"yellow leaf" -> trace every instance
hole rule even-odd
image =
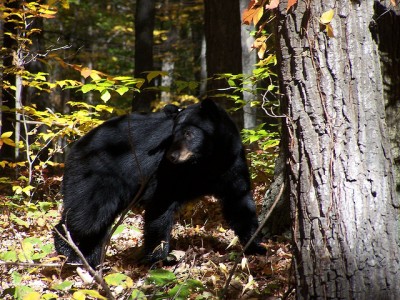
[[[73,299],[80,300],[85,300],[86,298],[85,294],[84,293],[80,291],[76,291],[75,293],[74,291],[73,298]]]
[[[225,264],[221,263],[219,263],[219,267],[222,272],[226,274],[228,273],[228,270]]]
[[[45,226],[46,224],[46,222],[44,218],[38,218],[37,220],[37,224],[41,227]]]
[[[244,294],[247,289],[249,289],[253,284],[254,286],[254,280],[252,275],[249,275],[248,282],[244,287],[242,291],[242,295]]]
[[[14,133],[10,131],[7,132],[4,132],[1,136],[2,140],[4,138],[8,138]]]
[[[40,293],[33,291],[35,292],[30,292],[23,297],[22,299],[25,300],[39,300],[41,297]]]
[[[257,8],[253,17],[253,22],[254,26],[256,26],[262,17],[264,12],[262,6],[261,6]]]
[[[263,43],[259,49],[257,53],[259,58],[259,59],[263,59],[264,57],[264,55],[267,49],[267,47],[265,43]]]
[[[320,19],[320,23],[324,24],[325,25],[329,24],[333,18],[334,14],[334,10],[332,9],[330,10],[329,10],[323,13]]]
[[[164,71],[149,71],[147,77],[147,81],[149,82],[158,76],[168,76],[168,72]]]
[[[243,257],[241,261],[241,269],[244,270],[245,270],[246,266],[248,266],[248,261],[246,257]]]
[[[63,0],[62,3],[62,7],[65,9],[69,9],[70,8],[69,1],[67,0]]]
[[[27,196],[31,196],[31,194],[30,190],[34,189],[34,187],[29,185],[25,187],[22,189],[22,193],[23,191]]]
[[[90,77],[94,80],[99,80],[102,78],[99,76],[99,72],[96,71],[92,71],[90,75]]]
[[[227,247],[226,249],[228,249],[233,246],[237,244],[239,240],[237,236],[235,236]]]
[[[226,228],[225,230],[221,225],[218,229],[219,232],[224,233],[226,232]]]
[[[11,139],[5,138],[1,140],[5,143],[3,144],[6,144],[10,146],[15,147],[16,145]]]
[[[105,102],[107,102],[111,97],[111,96],[110,92],[106,90],[103,94],[102,92],[101,99]]]

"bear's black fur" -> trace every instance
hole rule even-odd
[[[62,233],[62,224],[66,224],[75,242],[93,267],[100,262],[102,245],[105,237],[116,216],[127,207],[139,189],[144,178],[148,178],[141,200],[145,208],[144,243],[144,253],[146,260],[151,262],[166,258],[169,250],[169,240],[175,212],[184,203],[205,195],[213,195],[222,202],[224,216],[243,244],[247,242],[258,227],[256,212],[250,189],[250,177],[239,132],[226,112],[212,101],[207,99],[198,104],[192,105],[179,112],[176,106],[168,106],[164,112],[142,116],[134,114],[110,120],[90,132],[74,145],[67,159],[63,183],[64,199],[64,209],[61,222],[55,227]],[[55,233],[55,243],[57,252],[68,257],[69,261],[79,261],[74,251]],[[265,249],[256,238],[248,249],[248,253],[265,253]]]
[[[148,179],[154,174],[168,147],[171,143],[174,117],[178,111],[177,106],[167,105],[162,112],[151,114],[131,114],[111,119],[92,130],[74,144],[67,157],[64,174],[62,190],[64,195],[63,210],[61,221],[56,227],[57,231],[64,235],[65,231],[61,225],[65,224],[74,241],[88,261],[93,266],[99,265],[103,242],[111,226],[118,214],[127,208],[140,189],[141,184],[145,184]],[[55,231],[54,235],[56,252],[67,257],[69,262],[79,262],[80,260],[73,249]],[[151,197],[151,188],[149,187],[146,192],[147,197]]]

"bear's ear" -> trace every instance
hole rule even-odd
[[[171,104],[167,104],[163,109],[167,117],[175,118],[181,110],[178,106]]]
[[[212,99],[208,98],[207,98],[203,100],[200,105],[201,108],[209,112],[217,110],[217,105]]]

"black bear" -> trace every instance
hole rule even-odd
[[[179,108],[172,105],[167,105],[162,112],[151,114],[131,114],[111,119],[92,130],[76,142],[70,150],[66,161],[62,189],[64,196],[62,217],[54,233],[55,247],[57,252],[67,257],[69,262],[80,262],[79,258],[73,249],[60,237],[59,233],[66,235],[62,225],[66,225],[73,239],[91,266],[97,266],[100,261],[103,242],[115,218],[128,206],[140,189],[141,185],[146,183],[155,172],[167,149],[171,142],[174,118]],[[151,198],[151,188],[149,187],[146,192]]]
[[[64,208],[61,222],[56,228],[63,233],[61,224],[65,224],[75,242],[93,267],[99,263],[104,238],[117,215],[129,205],[144,178],[148,179],[141,201],[145,207],[144,244],[145,259],[150,262],[164,259],[169,251],[169,241],[175,213],[182,204],[205,195],[213,195],[221,201],[225,218],[242,243],[246,243],[258,227],[258,222],[254,203],[250,189],[250,178],[240,135],[234,123],[226,112],[211,100],[207,99],[179,112],[177,107],[169,106],[164,112],[145,116],[132,114],[128,117],[118,118],[107,122],[90,132],[75,144],[67,158],[63,184],[64,196]],[[66,243],[55,233],[56,251],[68,257],[70,262],[79,260]],[[265,249],[256,237],[248,249],[248,253],[266,253]]]

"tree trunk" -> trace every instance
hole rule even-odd
[[[211,79],[215,75],[226,73],[238,74],[242,72],[241,35],[240,10],[239,0],[204,0],[205,37],[206,39],[206,53],[207,75],[209,79],[207,85],[207,91],[208,95],[223,94],[232,94],[232,90],[229,90],[227,82],[223,80]],[[239,127],[243,127],[243,115],[241,111],[237,111],[231,115]],[[233,101],[223,97],[221,100],[223,107],[230,108],[233,106]]]
[[[5,52],[2,56],[1,76],[0,81],[2,89],[2,93],[0,105],[2,106],[6,106],[11,109],[15,109],[16,102],[15,101],[15,95],[12,89],[4,87],[12,85],[15,86],[16,82],[15,70],[13,66],[13,58],[16,54],[17,48],[17,43],[14,39],[10,37],[10,33],[14,35],[16,34],[16,30],[14,22],[9,22],[3,18],[1,18],[1,23],[2,43],[1,45]],[[0,133],[9,132],[14,132],[15,113],[2,111],[0,123],[1,127]],[[15,160],[15,148],[7,145],[3,144],[0,150],[0,158],[1,160],[5,159],[13,161]],[[7,3],[7,7],[13,9],[18,8],[18,3],[16,0],[15,2]]]
[[[146,78],[146,75],[142,72],[153,71],[153,35],[155,19],[155,0],[138,0],[136,4],[135,25],[135,67],[134,76],[137,78]],[[132,105],[132,111],[138,111],[147,112],[151,110],[151,102],[155,100],[155,92],[151,89],[145,89],[153,86],[152,82],[145,82],[140,93],[135,93]]]
[[[392,152],[395,170],[396,186],[397,198],[400,199],[400,113],[400,48],[398,42],[400,39],[400,7],[394,7],[398,11],[388,10],[389,4],[385,6],[375,0],[375,13],[374,20],[370,26],[379,47],[383,77],[385,101],[386,120],[388,127],[388,133],[392,148]]]
[[[241,32],[242,54],[242,73],[247,75],[251,75],[255,65],[257,61],[255,51],[250,51],[251,47],[254,42],[254,37],[250,35],[250,30],[254,30],[254,26],[241,26]],[[246,103],[243,109],[243,116],[244,128],[247,129],[254,128],[257,124],[256,111],[256,107],[251,107],[251,101],[254,101],[255,96],[251,93],[247,91],[243,91],[243,99]],[[248,4],[248,0],[240,0],[240,11],[243,12],[243,10],[247,8]],[[250,90],[254,87],[250,84],[248,84],[243,87]]]
[[[400,299],[399,202],[395,195],[390,150],[386,128],[382,79],[377,48],[368,29],[373,15],[373,1],[328,0],[300,1],[287,12],[287,1],[281,1],[278,14],[279,69],[281,73],[281,90],[286,96],[281,107],[287,115],[285,130],[286,142],[283,146],[286,150],[288,159],[291,211],[293,223],[294,257],[297,299]],[[320,15],[333,8],[336,13],[331,23],[335,37],[329,38],[319,22]]]

